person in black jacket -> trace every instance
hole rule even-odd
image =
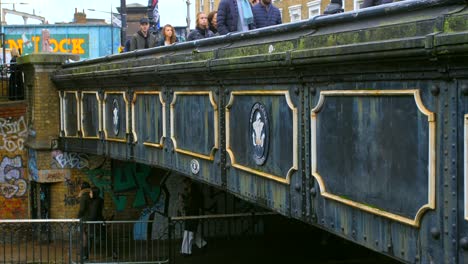
[[[17,65],[17,59],[20,55],[18,50],[14,47],[11,51],[11,58],[9,68],[10,77],[9,78],[9,90],[8,94],[9,96],[9,100],[23,100],[24,98],[24,88],[22,72]]]
[[[90,219],[90,208],[92,193],[90,186],[88,182],[82,182],[81,187],[81,189],[78,196],[80,201],[80,205],[77,218],[78,217],[82,221],[89,221]],[[88,244],[88,228],[87,224],[82,224],[82,229],[83,227],[82,234],[82,255],[84,260],[87,260],[89,255]]]
[[[391,3],[394,1],[392,0],[364,0],[364,1],[360,8],[365,8],[369,7],[376,6],[384,4]]]
[[[254,20],[256,28],[260,28],[269,26],[273,25],[277,25],[282,23],[281,14],[278,8],[274,6],[271,2],[271,0],[261,0],[260,2],[252,7],[252,11],[254,16]]]
[[[220,35],[225,35],[231,32],[241,32],[250,30],[256,28],[255,25],[252,11],[250,2],[247,0],[221,0],[218,7],[217,20],[218,27],[218,31]]]
[[[194,183],[189,179],[184,179],[185,189],[183,197],[184,210],[186,216],[197,216],[203,213],[204,201],[203,193],[198,185]],[[201,248],[206,246],[207,242],[202,238],[200,233],[197,232],[199,221],[196,219],[188,219],[185,223],[185,227],[181,249],[181,253],[187,255],[192,255],[192,245],[194,244]]]
[[[214,33],[210,30],[208,28],[208,19],[206,14],[202,12],[199,12],[196,17],[196,26],[195,30],[191,31],[187,37],[187,41],[188,41],[196,40],[215,36],[214,35]]]

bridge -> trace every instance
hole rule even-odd
[[[76,62],[62,64],[58,69],[48,68],[53,84],[57,89],[60,124],[58,141],[49,142],[63,151],[81,152],[145,164],[180,173],[197,181],[223,189],[245,200],[318,227],[373,250],[407,263],[466,263],[468,259],[468,175],[467,171],[468,85],[468,3],[461,0],[413,0],[329,16],[319,16],[311,20],[241,33]],[[36,65],[40,61],[53,65],[52,55],[34,54],[19,59],[25,70],[26,84],[35,88],[35,79],[43,73]],[[40,143],[31,140],[28,145],[40,148]],[[65,58],[55,55],[56,63]]]

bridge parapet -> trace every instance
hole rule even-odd
[[[52,75],[59,92],[61,104],[60,146],[63,150],[91,153],[163,167],[227,190],[242,198],[325,229],[367,247],[409,263],[464,263],[468,258],[468,223],[464,217],[468,203],[464,201],[464,152],[459,146],[466,146],[464,117],[468,110],[466,96],[468,92],[468,15],[466,1],[404,1],[377,8],[312,19],[308,21],[170,46],[138,51],[64,65]]]

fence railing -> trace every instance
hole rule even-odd
[[[250,213],[246,214],[235,214],[171,217],[165,217],[163,221],[93,221],[84,222],[77,219],[32,220],[0,220],[0,263],[176,263],[181,254],[181,248],[185,231],[188,225],[196,226],[196,237],[200,238],[203,245],[210,244],[216,244],[219,240],[227,238],[262,235],[264,231],[264,218],[274,213]],[[194,240],[193,251],[201,250]]]

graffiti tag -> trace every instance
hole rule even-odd
[[[16,156],[15,158],[4,157],[0,165],[0,195],[2,195],[6,198],[11,198],[14,196],[18,197],[23,196],[26,192],[27,188],[27,184],[23,177],[24,171],[22,167],[22,161],[20,156]]]
[[[63,152],[59,150],[54,150],[56,151],[52,151],[52,160],[53,162],[52,167],[65,168],[73,168],[80,169],[89,168],[89,159],[88,155],[84,153],[68,152]]]
[[[13,152],[18,150],[22,151],[24,148],[24,142],[27,135],[27,126],[23,116],[16,121],[11,119],[0,118],[0,150],[5,150],[9,152]]]

